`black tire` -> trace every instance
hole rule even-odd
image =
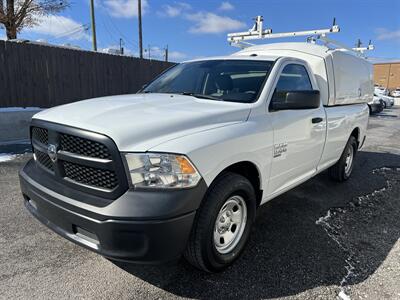
[[[380,100],[381,104],[383,109],[381,110],[386,109],[386,102],[382,100]]]
[[[350,178],[353,168],[358,146],[357,142],[354,136],[350,136],[350,137],[341,156],[339,160],[336,164],[329,168],[329,174],[332,179],[336,181],[341,182],[348,180]],[[352,156],[351,165],[350,169],[346,169],[346,165],[347,165],[346,161],[349,153],[350,150],[351,152],[350,146],[352,149]]]
[[[223,174],[212,183],[196,215],[192,230],[184,256],[188,262],[197,268],[211,273],[221,271],[233,263],[241,254],[247,242],[256,214],[256,195],[253,187],[249,180],[242,176],[235,173],[228,172]],[[214,229],[216,221],[221,209],[227,201],[227,200],[236,195],[240,196],[245,202],[247,209],[247,217],[243,232],[235,247],[230,252],[222,254],[217,250],[217,246],[214,243]]]
[[[370,105],[368,104],[369,111],[369,115],[372,115],[372,109]]]

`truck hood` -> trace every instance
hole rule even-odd
[[[250,113],[250,107],[246,104],[200,99],[190,96],[150,93],[152,94],[143,94],[112,96],[85,100],[48,109],[36,114],[33,118],[83,129],[104,134],[112,138],[121,151],[146,151],[166,141],[205,130],[245,121]]]

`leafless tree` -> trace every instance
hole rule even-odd
[[[69,0],[0,0],[0,26],[3,25],[6,31],[7,39],[17,39],[17,33],[26,27],[31,27],[38,24],[41,16],[49,15],[58,13],[69,6]]]

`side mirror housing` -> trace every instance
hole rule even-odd
[[[320,107],[320,92],[317,90],[309,90],[305,91],[289,91],[279,92],[275,91],[274,95],[273,95],[270,108],[274,111],[281,110],[311,109],[314,109]]]

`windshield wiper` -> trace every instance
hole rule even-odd
[[[199,94],[191,92],[184,92],[180,93],[177,93],[181,95],[191,96],[202,99],[218,100],[222,100],[220,98],[214,97],[209,95]]]

